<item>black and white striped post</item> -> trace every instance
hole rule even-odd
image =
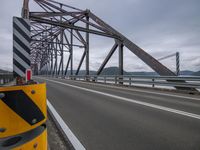
[[[15,77],[25,77],[26,71],[26,70],[31,68],[30,65],[31,65],[30,56],[30,44],[31,40],[30,35],[30,24],[29,20],[21,18],[15,17],[13,17],[13,73]]]
[[[180,59],[179,52],[176,52],[176,73],[178,77],[180,74]]]

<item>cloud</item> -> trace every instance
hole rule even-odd
[[[159,58],[179,51],[181,60],[181,70],[191,70],[196,71],[200,70],[200,39],[200,18],[199,20],[200,12],[200,1],[198,0],[154,0],[149,1],[143,0],[126,0],[122,1],[110,0],[103,0],[99,1],[95,0],[86,0],[82,1],[78,0],[61,0],[59,1],[83,9],[88,8],[98,16],[126,36],[132,41],[154,57]],[[12,68],[12,62],[10,61],[12,57],[12,16],[16,15],[20,17],[22,4],[21,0],[11,1],[4,1],[0,7],[0,49],[1,57],[0,62],[1,66],[7,66],[8,68]],[[90,46],[90,69],[97,70],[107,55],[113,44],[113,40],[108,38],[102,38],[97,36],[91,35]],[[124,57],[124,68],[128,71],[151,71],[151,69],[131,52],[125,48]],[[175,68],[175,58],[172,58],[162,61],[162,63],[174,71]],[[107,66],[118,66],[118,52],[116,52],[110,61]],[[75,67],[77,67],[82,54],[82,50],[75,52],[75,57],[74,59]],[[30,6],[32,10],[39,10],[38,6],[31,1]]]

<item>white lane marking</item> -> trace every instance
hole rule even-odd
[[[164,96],[175,97],[180,98],[184,98],[189,100],[193,100],[200,101],[200,98],[192,97],[185,96],[181,95],[169,94],[165,93],[153,92],[144,90],[130,89],[122,87],[118,87],[110,85],[106,84],[108,85],[101,84],[98,84],[98,86],[107,87],[109,87],[117,89],[121,89],[131,91],[145,93],[159,95]],[[92,85],[96,85],[96,83],[83,82],[80,83],[86,84]],[[80,82],[79,83],[81,82],[79,81],[77,81],[73,80],[73,82],[78,82],[76,83]],[[41,77],[37,77],[35,78],[39,78]],[[62,78],[61,80],[63,80]]]
[[[57,112],[50,102],[47,99],[47,105],[54,117],[59,124],[61,128],[65,134],[68,138],[75,150],[86,150],[86,149],[80,142],[70,129],[66,124],[59,114]]]
[[[159,95],[167,96],[172,97],[183,98],[191,100],[195,100],[200,101],[200,98],[189,97],[185,96],[178,95],[163,93],[158,93],[149,91],[145,91],[134,89],[133,91],[145,93]]]
[[[174,97],[179,98],[184,98],[190,100],[195,100],[200,101],[200,98],[190,97],[179,95],[171,94],[163,93],[148,91],[145,90],[131,89],[120,87],[115,87],[110,85],[106,85],[98,84],[98,86],[107,87],[109,87],[117,89],[125,89],[125,90],[138,92],[152,94],[164,96]],[[82,82],[84,84],[89,84],[92,85],[90,84],[95,85],[93,83]],[[79,82],[81,81],[72,81],[75,82]],[[44,79],[43,77],[42,79]]]
[[[72,85],[65,83],[64,83],[57,81],[47,79],[43,79],[45,80],[56,83],[71,87],[78,89],[79,89],[90,92],[106,96],[110,97],[124,101],[134,103],[145,106],[161,110],[177,114],[193,118],[198,119],[200,120],[200,115],[196,114],[183,111],[175,109],[174,109],[167,107],[158,105],[145,102],[143,102],[136,100],[122,97],[106,93],[94,90],[81,87],[75,86],[76,85]]]

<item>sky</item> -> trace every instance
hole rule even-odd
[[[180,52],[180,58],[181,70],[185,70],[200,71],[200,0],[125,0],[83,0],[60,0],[58,1],[70,5],[71,5],[84,10],[87,8],[89,9],[98,16],[121,33],[127,37],[137,45],[157,59],[177,52]],[[0,68],[10,70],[12,70],[12,16],[21,16],[22,0],[2,0],[0,7]],[[90,70],[97,70],[100,65],[111,48],[113,44],[113,40],[106,38],[91,36],[90,55]],[[124,69],[127,71],[152,71],[151,69],[126,48],[124,50]],[[175,72],[175,57],[161,61],[166,66]],[[117,50],[106,67],[118,65],[118,55]],[[82,54],[82,50],[75,50],[75,66],[76,68]],[[30,0],[30,9],[34,10],[37,6]]]

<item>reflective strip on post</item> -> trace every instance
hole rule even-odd
[[[26,72],[26,82],[30,81],[32,78],[32,70],[31,69],[27,69]]]

